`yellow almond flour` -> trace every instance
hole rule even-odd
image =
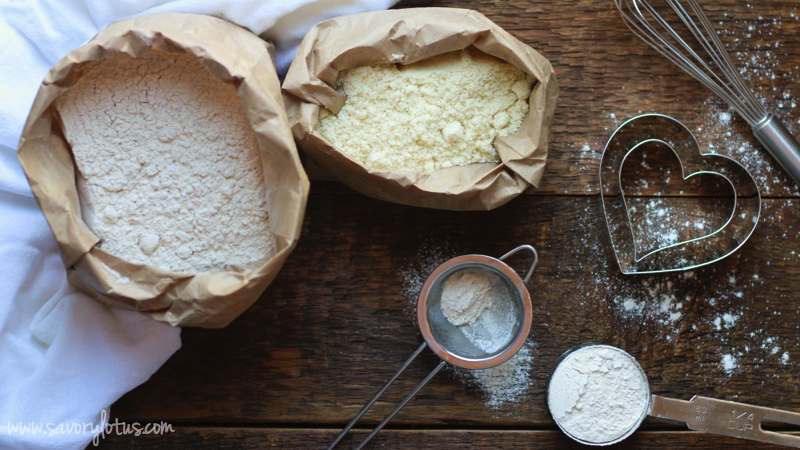
[[[428,172],[476,163],[496,163],[500,161],[492,143],[495,137],[509,135],[518,129],[529,108],[528,102],[534,78],[508,63],[473,49],[447,53],[405,66],[393,64],[361,67],[341,72],[334,88],[347,95],[347,100],[337,116],[322,108],[316,130],[341,152],[369,168],[380,170],[401,170]]]

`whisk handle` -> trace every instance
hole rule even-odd
[[[770,113],[752,127],[753,133],[792,178],[797,185],[800,186],[800,145],[779,120]]]

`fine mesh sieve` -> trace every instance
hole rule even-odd
[[[422,289],[417,307],[418,320],[421,332],[428,346],[443,360],[460,367],[471,369],[483,369],[495,366],[505,361],[516,353],[522,345],[530,329],[530,296],[524,284],[526,280],[522,280],[513,269],[498,259],[482,255],[465,255],[448,261],[437,268],[428,278]],[[461,327],[454,325],[444,316],[441,305],[442,294],[445,283],[451,277],[465,272],[478,273],[486,277],[490,281],[493,300],[492,308],[512,315],[515,319],[505,341],[493,346],[495,350],[488,352],[478,346],[463,333]]]
[[[508,360],[520,349],[529,333],[532,320],[532,308],[530,296],[525,284],[530,278],[538,262],[538,254],[532,246],[523,244],[499,258],[482,255],[465,255],[448,260],[433,271],[422,287],[417,304],[417,319],[424,341],[405,363],[358,413],[326,449],[331,450],[344,438],[349,431],[421,352],[428,346],[442,360],[425,379],[414,388],[354,450],[362,449],[414,396],[424,386],[448,363],[467,369],[484,369],[496,366]],[[510,315],[510,330],[501,330],[503,339],[499,342],[492,342],[490,347],[479,345],[467,338],[461,327],[452,324],[443,313],[441,303],[446,281],[455,274],[476,273],[485,277],[489,281],[492,298],[491,314]],[[531,252],[533,260],[523,279],[503,261],[513,255],[523,251]]]

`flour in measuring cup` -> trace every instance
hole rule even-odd
[[[629,432],[636,428],[649,407],[649,391],[646,378],[632,357],[620,349],[603,345],[592,345],[576,350],[569,354],[558,364],[551,377],[548,389],[548,406],[553,417],[562,429],[572,437],[581,441],[597,444],[610,443],[625,436]]]

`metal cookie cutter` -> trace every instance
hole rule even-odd
[[[624,274],[659,273],[693,269],[718,261],[732,254],[745,243],[755,229],[761,214],[761,197],[754,178],[742,165],[727,156],[710,153],[702,153],[694,136],[682,123],[668,116],[657,114],[646,114],[629,119],[615,130],[606,145],[600,163],[600,185],[605,219],[618,265]],[[713,175],[721,177],[729,184],[733,192],[733,207],[730,215],[724,225],[716,230],[704,235],[672,243],[644,251],[637,248],[628,204],[622,186],[622,170],[627,158],[645,145],[661,145],[672,151],[680,162],[683,180],[700,175]]]

